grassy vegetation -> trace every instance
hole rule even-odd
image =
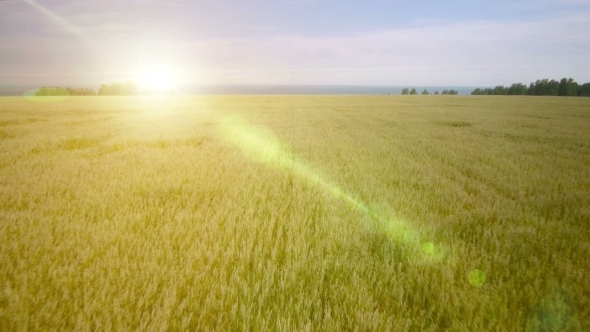
[[[590,331],[590,149],[590,101],[572,98],[536,97],[361,97],[347,96],[281,97],[161,97],[75,98],[53,103],[37,103],[17,97],[0,100],[0,330],[232,330],[539,331]]]

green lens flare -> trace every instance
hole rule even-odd
[[[251,159],[290,173],[299,177],[324,190],[332,196],[343,201],[353,209],[378,219],[379,217],[361,201],[350,194],[345,192],[342,188],[328,180],[317,171],[314,170],[303,162],[299,160],[283,145],[279,142],[271,132],[263,128],[257,128],[246,124],[238,118],[232,117],[226,117],[221,132],[226,139],[238,147]]]
[[[70,98],[70,95],[52,96],[38,96],[37,93],[40,89],[35,89],[27,91],[23,95],[23,97],[28,100],[34,102],[45,102],[43,103],[52,102],[57,102],[66,100]]]
[[[434,244],[431,242],[426,242],[422,244],[422,251],[427,255],[432,255],[434,252]]]
[[[344,203],[350,208],[362,214],[367,227],[379,234],[385,234],[391,240],[411,248],[416,255],[415,259],[430,262],[440,262],[444,260],[446,264],[455,264],[455,260],[451,257],[447,257],[448,251],[439,246],[435,247],[432,242],[423,242],[419,239],[425,236],[421,230],[415,227],[408,222],[392,216],[393,212],[376,210],[372,207],[327,178],[294,155],[288,148],[279,141],[271,131],[263,127],[251,125],[238,117],[229,115],[222,118],[219,129],[222,138],[231,144],[236,146],[250,159],[289,174],[300,179],[304,180]],[[418,255],[421,249],[427,255]]]
[[[486,276],[484,272],[478,269],[475,269],[470,272],[468,277],[469,281],[470,284],[475,287],[480,287],[484,284],[486,280]]]

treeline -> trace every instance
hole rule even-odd
[[[409,88],[404,88],[401,94],[404,95],[417,95],[417,92],[415,88],[412,88],[412,90],[409,90]],[[458,95],[458,91],[457,91],[453,89],[449,90],[443,90],[441,94],[444,95]],[[424,95],[428,95],[430,94],[427,89],[424,89],[422,93],[420,94]],[[439,95],[439,91],[435,91],[433,95]]]
[[[92,96],[97,94],[94,90],[87,88],[72,88],[66,87],[68,88],[48,87],[43,87],[36,91],[35,95],[38,96]]]
[[[470,95],[520,95],[543,96],[571,96],[590,97],[590,83],[579,84],[572,79],[562,78],[560,81],[545,79],[534,81],[528,86],[522,83],[515,83],[508,87],[500,85],[493,88],[476,88]]]
[[[135,83],[128,81],[123,83],[114,83],[110,85],[102,84],[98,92],[98,95],[134,95],[138,92]]]
[[[72,88],[68,87],[64,88],[54,87],[43,87],[35,92],[35,96],[92,96],[99,95],[103,96],[110,95],[137,95],[137,88],[134,82],[128,81],[123,83],[114,83],[109,85],[103,84],[97,92],[88,88]]]

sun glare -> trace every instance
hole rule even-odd
[[[154,66],[142,70],[139,83],[141,88],[149,90],[153,92],[165,92],[173,90],[175,86],[173,74],[171,70],[167,68],[159,66]]]

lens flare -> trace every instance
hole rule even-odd
[[[67,31],[80,37],[86,39],[85,34],[77,27],[48,9],[33,0],[22,0],[26,3],[30,5],[47,17],[56,23],[60,26]]]
[[[290,174],[306,181],[335,198],[343,202],[350,208],[364,215],[369,228],[381,234],[385,234],[392,240],[411,248],[415,253],[419,254],[421,245],[420,238],[424,237],[418,228],[405,221],[388,214],[379,213],[354,195],[347,192],[335,183],[329,180],[318,171],[313,169],[303,161],[297,158],[266,128],[253,126],[235,116],[226,116],[221,120],[220,131],[223,138],[239,148],[250,159]],[[445,251],[438,247],[434,251],[434,246],[430,241],[426,251],[422,248],[425,255],[420,255],[423,259],[434,260],[442,260]],[[447,258],[447,263],[454,262]]]
[[[426,242],[422,244],[422,250],[425,254],[430,255],[432,255],[434,252],[434,244],[431,242]]]
[[[173,90],[175,85],[175,78],[174,71],[167,67],[160,65],[153,65],[147,67],[141,71],[139,78],[139,84],[141,88],[147,89],[152,92],[164,92]]]
[[[478,269],[473,269],[469,274],[468,279],[470,284],[475,287],[480,287],[484,284],[486,280],[486,276],[484,272],[483,271]]]

